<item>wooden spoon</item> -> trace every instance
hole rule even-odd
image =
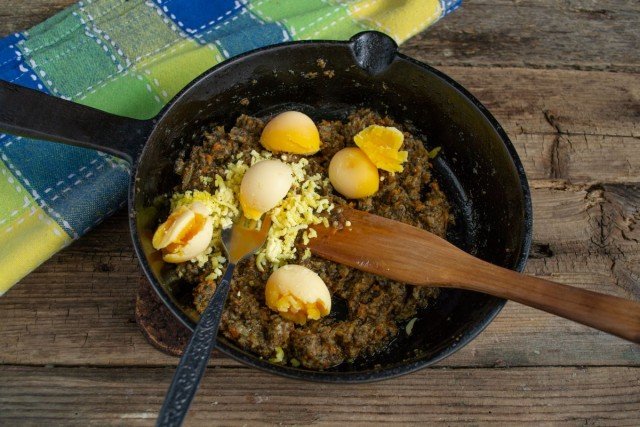
[[[640,303],[573,287],[526,275],[488,263],[470,255],[443,239],[426,231],[397,221],[349,208],[344,208],[344,215],[351,225],[340,230],[320,226],[316,227],[318,237],[311,240],[308,246],[314,254],[333,261],[398,281],[414,285],[456,288],[481,292],[521,303],[583,324],[640,344]]]

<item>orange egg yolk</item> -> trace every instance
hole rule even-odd
[[[369,159],[374,163],[376,167],[391,173],[400,172],[404,171],[403,164],[408,159],[408,151],[399,151],[404,141],[404,136],[402,132],[394,127],[387,127],[376,125],[371,125],[364,129],[353,137],[357,146],[362,149]]]

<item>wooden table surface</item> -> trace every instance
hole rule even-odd
[[[534,211],[534,245],[526,273],[572,285],[639,300],[640,296],[640,3],[636,0],[466,0],[461,9],[406,43],[401,50],[442,70],[466,86],[494,113],[510,135],[526,168],[532,190]],[[296,382],[252,370],[220,355],[214,357],[187,420],[190,425],[213,424],[282,423],[286,424],[405,423],[485,424],[489,422],[586,425],[640,425],[640,346],[514,303],[509,303],[495,321],[473,342],[435,367],[396,379],[373,384],[341,386]],[[140,272],[129,238],[125,211],[120,212],[41,266],[0,299],[0,424],[97,424],[152,425],[178,359],[159,353],[145,341],[134,321],[134,301]],[[0,1],[0,36],[30,27],[69,4],[72,0]]]

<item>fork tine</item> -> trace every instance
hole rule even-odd
[[[270,227],[272,221],[270,215],[266,215],[264,220],[262,221],[261,230],[259,231],[263,232],[268,231]]]
[[[259,229],[256,226],[259,221],[249,220],[244,217],[238,217],[234,222],[233,227],[223,230],[222,237],[222,241],[223,247],[230,261],[236,262],[247,256],[256,252],[264,243],[267,237],[271,222],[270,216],[266,216],[263,220]]]

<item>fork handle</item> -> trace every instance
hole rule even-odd
[[[202,314],[199,322],[181,358],[168,390],[157,420],[157,426],[181,426],[207,366],[212,350],[215,345],[220,321],[229,290],[235,264],[229,262],[223,277],[218,286],[206,309]]]

